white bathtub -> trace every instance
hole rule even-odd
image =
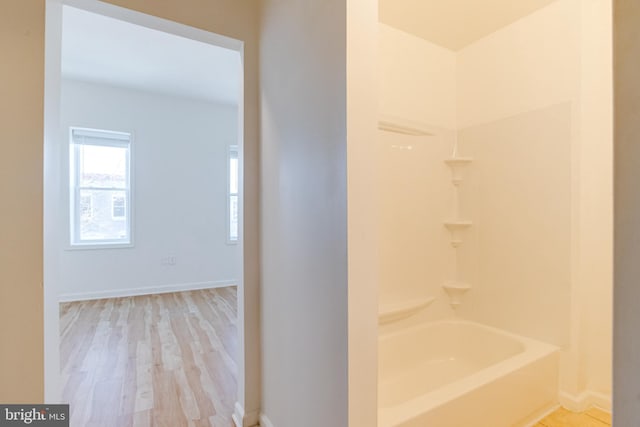
[[[556,347],[475,323],[463,321],[441,321],[418,326],[380,336],[379,344],[379,427],[511,427],[525,425],[555,405],[557,400],[558,351]]]

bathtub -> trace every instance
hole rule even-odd
[[[454,320],[428,323],[382,335],[379,339],[379,400],[378,427],[504,427],[525,426],[557,405],[558,373],[558,348],[553,346],[472,322]]]

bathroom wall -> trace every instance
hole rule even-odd
[[[377,269],[371,267],[379,262],[378,248],[379,242],[377,223],[378,212],[377,208],[378,194],[376,186],[371,184],[375,178],[378,164],[376,144],[371,144],[377,137],[378,98],[378,18],[378,4],[369,0],[347,0],[346,31],[346,53],[347,57],[346,72],[347,183],[348,301],[348,426],[377,426],[378,316],[378,299],[379,275]]]
[[[611,280],[612,239],[611,150],[610,3],[598,0],[559,0],[547,7],[461,50],[458,54],[458,117],[461,153],[475,157],[462,197],[468,202],[475,225],[462,252],[465,274],[474,286],[460,310],[461,316],[560,345],[563,349],[561,384],[563,404],[579,409],[588,403],[610,406]]]
[[[450,171],[442,160],[451,156],[456,118],[456,56],[454,52],[381,23],[379,27],[380,114],[384,117],[399,118],[403,121],[416,123],[433,130],[434,136],[410,136],[384,131],[378,131],[379,237],[384,244],[380,245],[380,307],[384,310],[385,306],[432,297],[436,298],[429,308],[402,322],[403,325],[428,319],[438,319],[452,315],[448,300],[441,287],[444,282],[453,278],[453,253],[449,243],[449,235],[442,222],[451,215],[451,193]]]
[[[457,126],[462,129],[561,103],[574,98],[579,87],[580,31],[580,0],[558,0],[550,5],[507,26],[464,48],[457,53]]]
[[[451,186],[449,170],[442,160],[452,155],[450,143],[440,136],[408,136],[380,130],[378,137],[378,147],[380,159],[378,188],[380,192],[379,236],[381,240],[379,269],[380,273],[380,310],[391,305],[437,297],[427,310],[421,312],[404,322],[437,319],[451,315],[450,307],[441,287],[443,283],[454,278],[453,250],[449,243],[449,234],[442,222],[450,216],[450,202]]]
[[[473,287],[458,310],[459,316],[559,345],[569,344],[571,301],[571,103],[564,103],[463,129],[459,133],[460,149],[463,154],[474,158],[460,195],[468,204],[470,218],[474,223],[460,249],[460,255],[463,279]]]
[[[456,129],[456,56],[454,52],[402,31],[384,24],[379,24],[379,79],[380,83],[379,106],[381,114],[419,122],[431,126],[448,129]]]
[[[462,248],[463,265],[474,288],[459,311],[462,316],[560,345],[568,344],[571,302],[571,150],[576,122],[579,75],[579,41],[580,16],[576,1],[559,1],[496,32],[458,52],[458,110],[460,152],[474,157],[468,180],[463,187],[462,198],[468,202],[475,227],[469,233],[469,243]],[[544,313],[544,317],[536,319],[538,313]]]
[[[239,244],[227,244],[227,165],[228,147],[237,143],[237,107],[66,79],[62,83],[61,110],[61,129],[57,147],[60,168],[67,170],[69,126],[133,132],[133,222],[134,246],[130,248],[92,250],[69,250],[68,233],[59,234],[57,255],[60,265],[60,293],[63,300],[113,296],[157,291],[238,284],[241,274],[241,255]],[[66,213],[67,181],[63,179],[59,209]],[[174,257],[176,265],[162,265],[160,260],[168,256]],[[66,216],[59,227],[67,229]]]
[[[582,3],[581,42],[581,97],[580,201],[579,282],[575,284],[578,295],[581,328],[579,342],[584,343],[586,354],[585,379],[577,384],[576,390],[587,389],[585,396],[599,405],[607,407],[611,404],[612,378],[613,258],[613,99],[612,5],[612,1],[589,0]]]

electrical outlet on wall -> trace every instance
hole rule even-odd
[[[160,263],[163,266],[175,266],[177,262],[177,259],[175,255],[169,255],[161,258]]]

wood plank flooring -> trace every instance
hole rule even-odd
[[[611,414],[608,413],[596,408],[592,408],[584,412],[578,413],[571,412],[563,408],[560,408],[537,423],[534,427],[604,427],[611,426]]]
[[[231,416],[236,399],[237,307],[236,287],[199,291],[76,302],[61,304],[61,370],[64,382],[63,399],[70,404],[71,427],[232,427]]]

